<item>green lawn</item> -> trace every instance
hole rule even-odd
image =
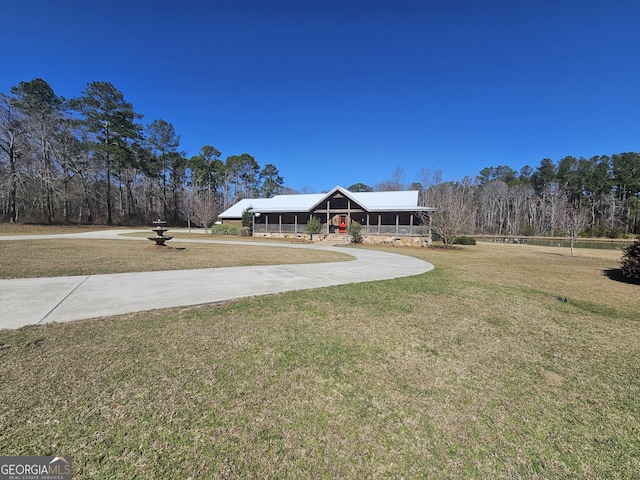
[[[0,332],[0,452],[5,455],[73,455],[74,478],[513,478],[638,478],[640,462],[640,286],[614,280],[620,252],[580,250],[574,258],[564,249],[515,245],[481,244],[453,251],[395,248],[390,251],[421,257],[437,266],[432,272],[415,277],[267,296],[195,308],[182,308],[64,324],[53,324]]]

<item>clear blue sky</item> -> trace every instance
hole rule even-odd
[[[0,35],[0,92],[8,93],[11,86],[40,77],[49,82],[59,96],[75,97],[89,81],[111,81],[143,116],[144,125],[159,117],[172,123],[181,137],[181,148],[191,157],[205,144],[216,146],[226,156],[247,152],[261,164],[275,163],[289,187],[316,192],[360,182],[373,185],[388,179],[399,166],[407,183],[420,180],[421,169],[441,171],[445,180],[456,180],[489,166],[536,167],[545,156],[556,161],[567,155],[590,156],[640,150],[640,1],[490,0],[414,1],[319,1],[115,0],[111,1],[25,0],[3,2]]]

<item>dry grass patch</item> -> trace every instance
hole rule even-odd
[[[75,478],[531,478],[634,478],[640,470],[640,336],[637,313],[639,286],[611,282],[601,271],[615,267],[615,258],[600,252],[560,261],[542,249],[504,248],[482,245],[452,252],[393,249],[433,261],[436,270],[416,277],[267,296],[205,307],[173,309],[97,320],[32,327],[0,332],[0,450],[6,454],[72,454]],[[558,289],[572,285],[563,276],[579,280],[580,291],[567,293],[568,303],[557,301]]]
[[[287,263],[292,264],[343,261],[353,257],[335,252],[303,249],[261,247],[256,245],[236,245],[193,243],[181,243],[175,239],[169,247],[159,247],[151,242],[132,240],[105,240],[50,239],[46,240],[0,241],[0,278],[27,278],[49,276],[81,275],[143,271],[159,271],[181,269],[214,268],[235,266],[266,265]]]
[[[120,227],[73,225],[52,225],[22,224],[0,223],[0,235],[7,236],[38,235],[67,234],[84,233],[107,230],[114,230]]]

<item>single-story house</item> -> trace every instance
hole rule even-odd
[[[430,213],[436,209],[418,205],[419,191],[351,192],[338,185],[327,193],[313,194],[279,195],[269,198],[243,199],[218,216],[220,223],[240,223],[245,210],[250,209],[254,236],[287,237],[302,237],[307,235],[307,223],[312,216],[318,218],[322,224],[321,235],[338,234],[346,234],[349,224],[359,223],[364,241],[372,243],[388,243],[388,240],[374,239],[371,237],[390,237],[398,241],[403,237],[431,238]],[[405,241],[401,243],[418,243]]]

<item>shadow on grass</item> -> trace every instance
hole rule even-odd
[[[623,283],[638,285],[640,285],[640,279],[636,279],[624,276],[621,269],[607,269],[602,272],[611,280]]]

